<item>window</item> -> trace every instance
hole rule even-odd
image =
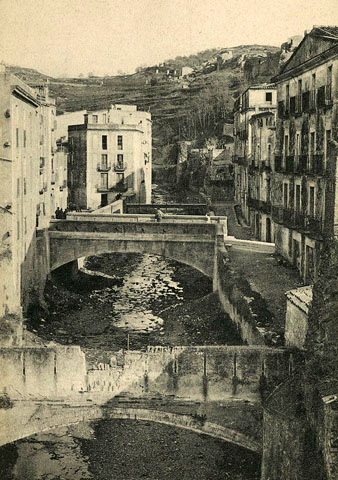
[[[101,187],[107,189],[108,189],[108,174],[106,173],[102,173],[101,176]]]
[[[328,65],[327,74],[327,84],[330,85],[332,84],[332,65],[330,65],[329,67]]]
[[[24,233],[27,234],[27,217],[24,217]]]
[[[20,129],[16,128],[16,146],[18,149],[19,145],[19,130]]]
[[[24,196],[25,194],[26,196],[27,191],[27,187],[26,178],[24,178],[23,183]]]
[[[107,118],[106,114],[103,114],[103,123],[106,123],[106,118]]]
[[[20,180],[21,179],[17,178],[17,196],[21,195],[20,194]]]
[[[271,160],[271,155],[272,149],[271,144],[268,144],[268,153],[267,151],[268,158],[267,156],[268,163],[270,166]]]
[[[331,138],[331,130],[326,130],[326,134],[325,151],[325,158],[327,158],[329,154],[329,142]]]
[[[103,150],[107,150],[107,135],[102,135],[102,148]]]
[[[266,102],[272,103],[272,92],[266,92]]]
[[[301,95],[302,91],[302,81],[300,78],[298,81],[298,95]]]
[[[288,187],[289,189],[288,183],[283,183],[283,204],[284,208],[288,208]]]
[[[301,208],[301,186],[300,184],[296,184],[295,193],[295,208],[296,212],[300,212]]]
[[[123,150],[123,139],[122,135],[118,135],[117,138],[117,142],[118,150]]]
[[[315,90],[316,86],[316,74],[314,74],[316,73],[312,74],[312,90]]]
[[[26,148],[27,139],[26,136],[26,130],[24,130],[23,133],[23,147]]]
[[[20,224],[18,220],[17,223],[17,239],[20,239]]]
[[[97,125],[98,121],[98,115],[92,115],[92,123],[96,123]]]
[[[289,85],[286,85],[286,108],[287,112],[289,110],[290,102],[290,89]]]
[[[123,154],[118,154],[117,157],[117,161],[118,165],[122,167],[123,165]]]
[[[295,155],[298,157],[300,154],[300,142],[301,136],[300,138],[300,133],[297,132],[296,134],[295,151]]]
[[[315,215],[315,188],[314,186],[310,186],[309,189],[309,194],[308,209],[308,213],[310,217],[314,217]]]
[[[106,154],[102,154],[101,157],[101,167],[103,168],[107,168],[108,166],[108,155]]]
[[[287,135],[285,135],[284,142],[284,152],[285,156],[288,156],[289,154],[289,136]]]
[[[271,182],[270,178],[267,178],[266,181],[266,201],[269,202],[271,201]]]

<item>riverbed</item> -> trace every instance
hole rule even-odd
[[[103,362],[110,358],[111,352],[124,348],[137,349],[144,349],[149,345],[194,345],[241,344],[240,336],[230,319],[222,311],[216,294],[212,293],[212,284],[211,280],[192,268],[157,256],[132,254],[106,254],[87,259],[85,266],[86,270],[73,279],[67,278],[57,272],[47,284],[45,295],[48,309],[33,316],[27,321],[27,328],[46,342],[80,345],[86,353],[89,363]],[[99,272],[101,276],[94,276],[94,272]]]

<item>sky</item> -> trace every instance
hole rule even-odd
[[[1,23],[0,32],[0,59],[7,63],[36,69],[51,76],[76,76],[80,74],[113,75],[119,72],[133,73],[139,65],[153,65],[179,55],[187,55],[211,48],[221,48],[247,44],[259,44],[279,46],[292,35],[303,35],[305,30],[310,31],[313,25],[338,25],[338,15],[337,0],[0,0]]]

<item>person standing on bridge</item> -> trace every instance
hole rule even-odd
[[[164,215],[164,214],[160,209],[156,209],[155,214],[155,218],[157,222],[160,222]]]

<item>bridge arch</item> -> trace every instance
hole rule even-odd
[[[49,246],[50,252],[50,272],[79,258],[98,255],[106,253],[134,253],[156,255],[185,264],[197,270],[212,279],[214,270],[214,264],[215,246],[214,241],[196,241],[192,242],[172,241],[168,241],[168,239],[146,241],[141,239],[133,240],[117,240],[90,238],[71,238],[66,235],[61,235],[50,232]]]
[[[154,422],[188,430],[196,433],[210,436],[237,445],[241,447],[260,454],[262,449],[261,442],[244,434],[217,423],[208,421],[203,418],[196,415],[191,415],[144,408],[112,407],[104,405],[100,406],[96,405],[90,406],[62,404],[55,405],[51,402],[45,405],[42,405],[37,409],[36,414],[31,415],[27,421],[21,421],[23,411],[21,405],[12,410],[21,409],[21,415],[16,414],[17,426],[9,432],[6,432],[6,439],[4,436],[5,431],[0,433],[0,445],[13,442],[23,438],[55,429],[89,421],[119,419]],[[31,409],[27,410],[31,413]]]

